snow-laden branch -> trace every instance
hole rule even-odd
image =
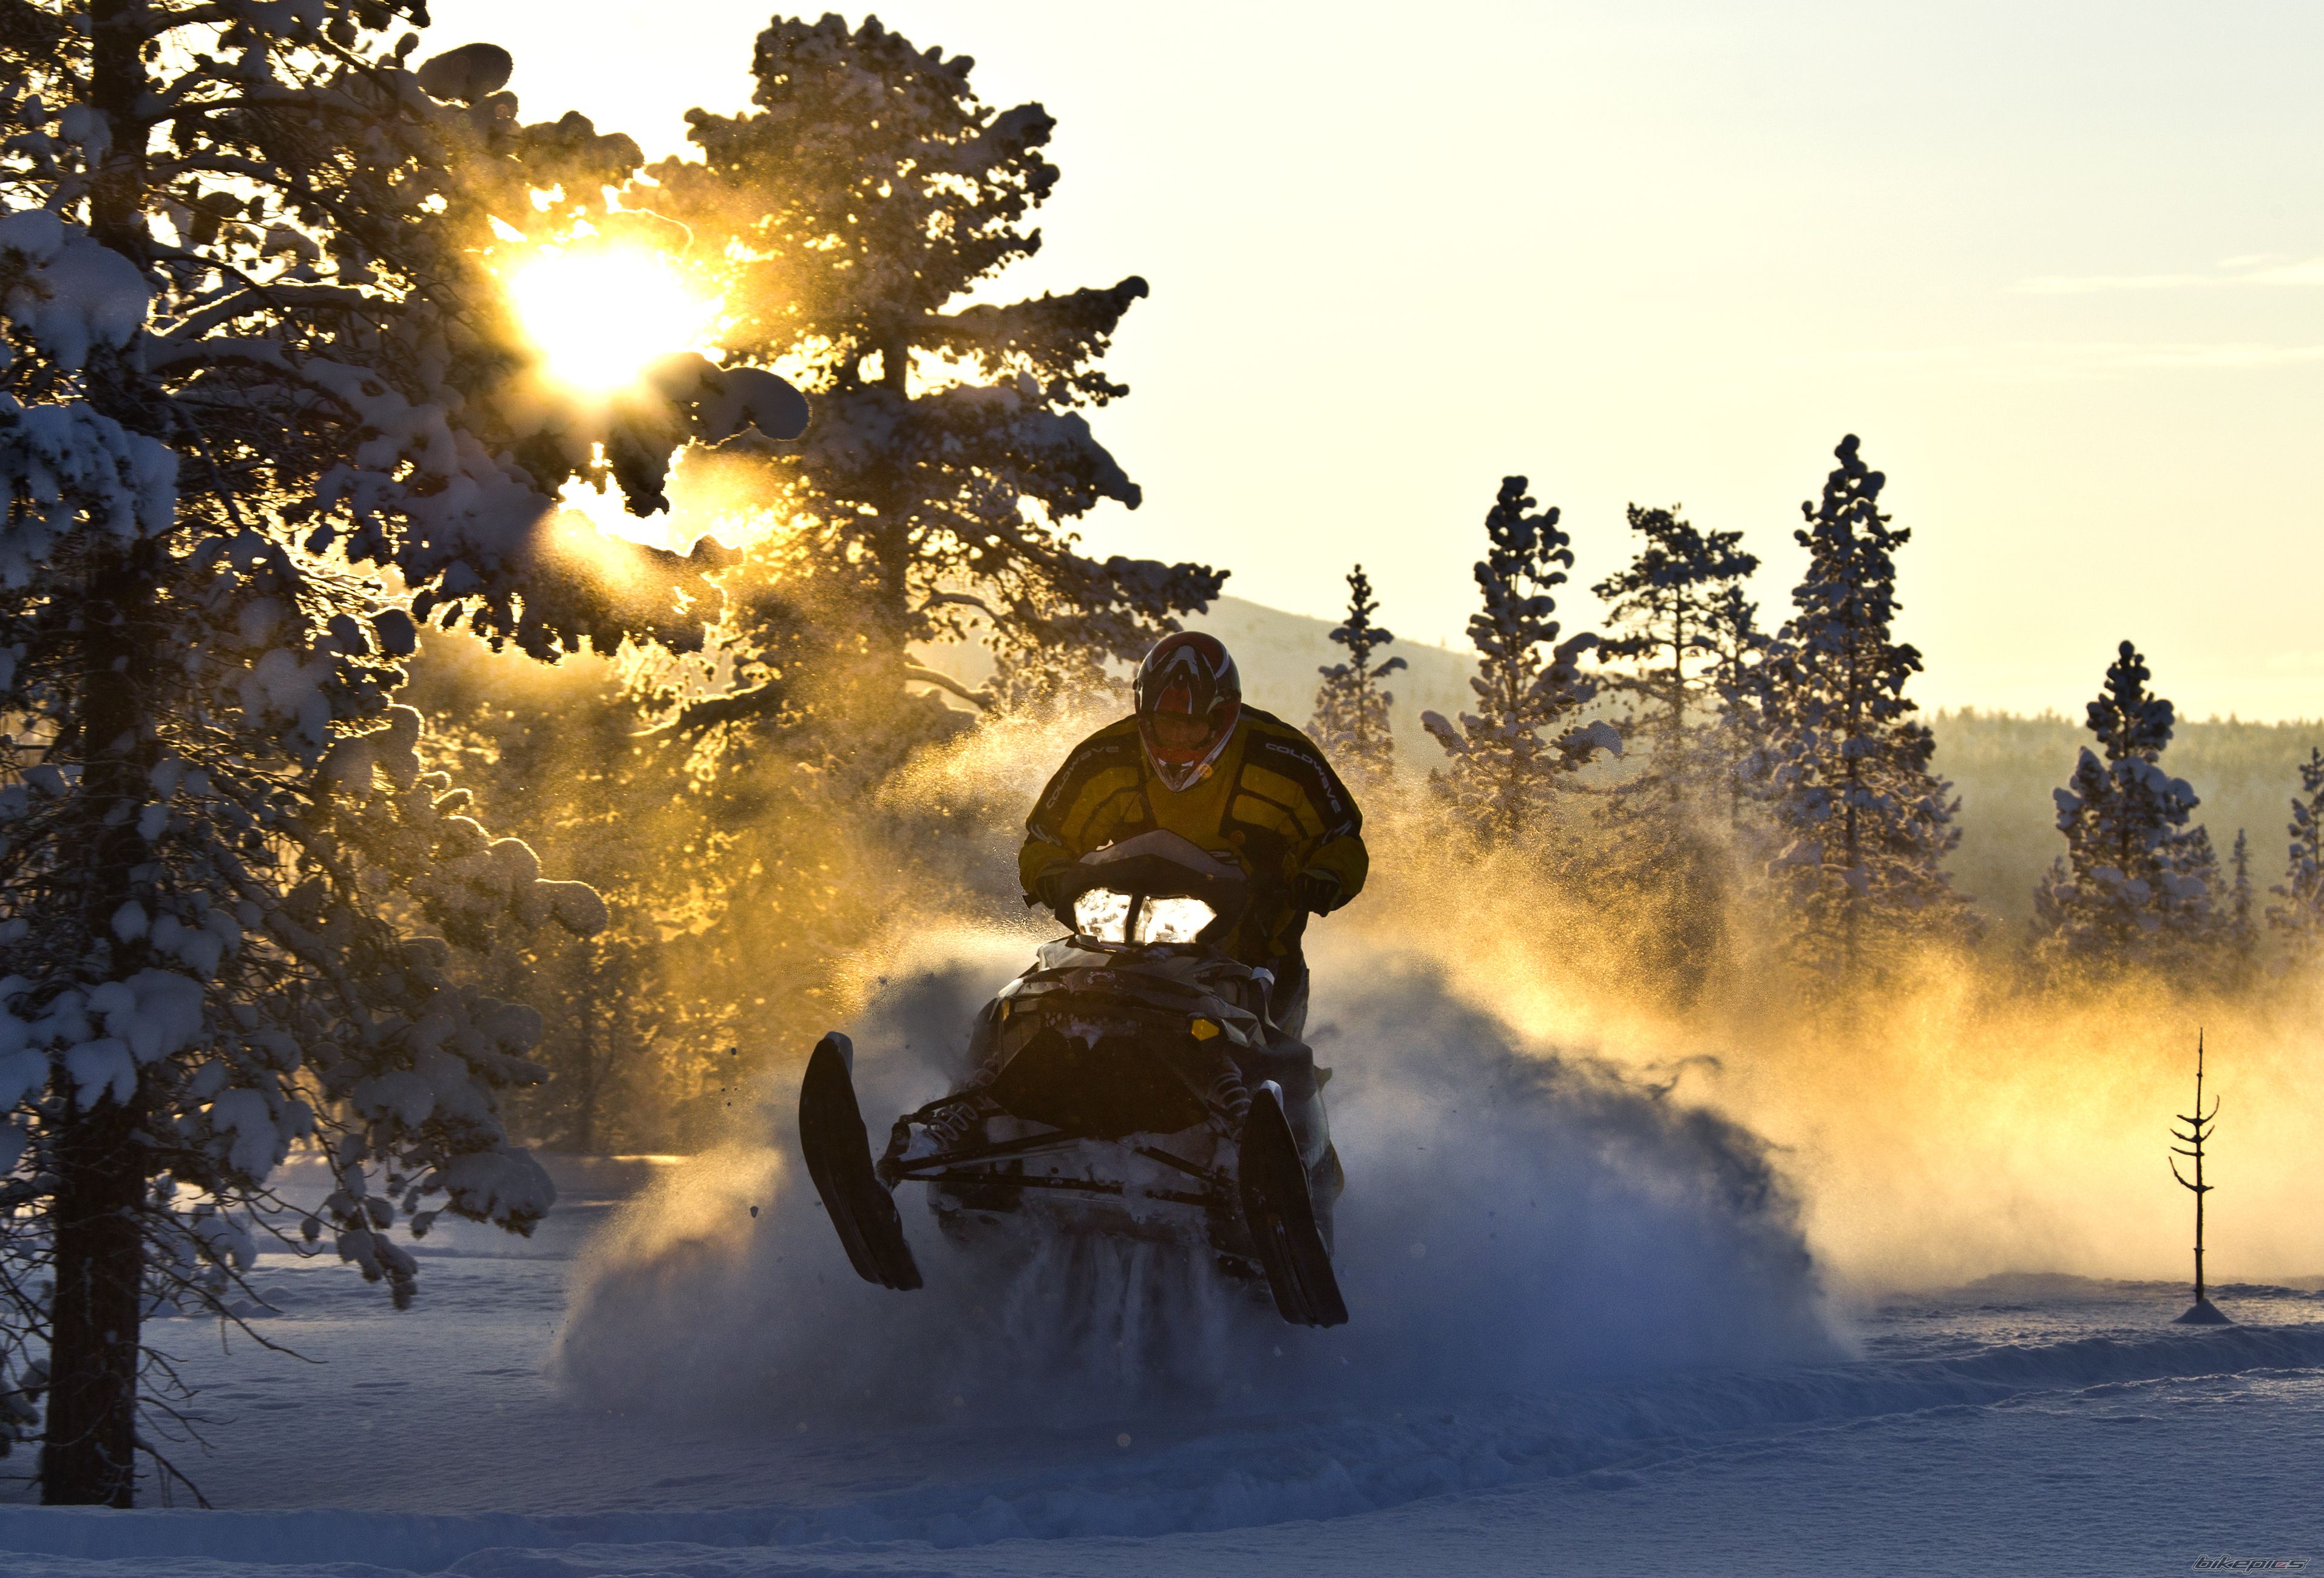
[[[951,676],[924,665],[909,663],[903,666],[903,675],[907,681],[928,684],[969,702],[982,709],[991,707],[991,698],[987,691],[971,687]]]
[[[170,359],[172,353],[228,324],[272,311],[291,311],[318,308],[382,310],[386,305],[375,291],[338,285],[288,281],[252,286],[239,293],[190,313],[155,337],[158,344],[170,349],[149,354],[149,365],[159,372],[179,365]]]

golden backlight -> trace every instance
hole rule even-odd
[[[593,394],[608,394],[633,382],[646,366],[660,357],[698,347],[715,311],[715,304],[696,293],[666,257],[636,247],[546,251],[512,274],[506,287],[524,332],[541,352],[549,376],[572,388]]]

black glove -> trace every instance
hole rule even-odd
[[[1336,875],[1323,869],[1312,867],[1302,871],[1293,881],[1294,894],[1302,908],[1319,916],[1328,914],[1342,902],[1342,884]]]
[[[1073,862],[1060,862],[1041,872],[1033,882],[1033,899],[1043,908],[1048,910],[1065,925],[1073,926],[1072,907],[1080,874]]]

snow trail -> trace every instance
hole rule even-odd
[[[1410,955],[1344,953],[1319,970],[1312,1039],[1336,1076],[1330,1088],[1333,1131],[1351,1182],[1339,1208],[1337,1260],[1353,1319],[1329,1333],[1285,1327],[1264,1297],[1157,1246],[1026,1243],[1014,1253],[967,1253],[945,1241],[909,1186],[899,1200],[928,1287],[908,1296],[864,1286],[851,1272],[795,1158],[788,1080],[763,1094],[759,1143],[736,1143],[697,1158],[627,1209],[583,1255],[554,1367],[570,1394],[613,1407],[822,1424],[1006,1417],[1035,1421],[1229,1414],[1532,1391],[1685,1368],[1746,1369],[1839,1358],[1791,1198],[1761,1144],[1740,1128],[1589,1061],[1522,1047],[1508,1029]],[[1019,964],[1022,943],[964,944],[897,974],[857,1027],[857,1080],[875,1142],[889,1117],[947,1086],[972,1010]]]
[[[2035,1416],[2084,1419],[2107,1429],[2182,1414],[2192,1398],[2239,1396],[2249,1407],[2289,1384],[2307,1397],[2324,1358],[2324,1326],[2089,1335],[2058,1343],[1993,1345],[1961,1353],[1749,1373],[1711,1372],[1368,1417],[1273,1419],[1194,1434],[1127,1453],[1031,1465],[974,1453],[975,1432],[943,1431],[964,1467],[956,1477],[884,1488],[875,1475],[839,1500],[789,1496],[747,1504],[530,1514],[323,1509],[136,1512],[0,1507],[0,1553],[42,1553],[85,1559],[208,1561],[270,1565],[365,1563],[365,1571],[514,1574],[564,1571],[550,1553],[620,1549],[635,1573],[668,1546],[735,1552],[730,1573],[816,1570],[815,1555],[901,1546],[909,1572],[952,1572],[931,1554],[991,1548],[1005,1542],[1137,1539],[1366,1516],[1423,1500],[1557,1481],[1610,1490],[1635,1487],[1637,1475],[1701,1459],[1729,1468],[1768,1453],[1876,1450],[1870,1428],[1911,1435],[1948,1419],[1978,1417],[2023,1431]]]

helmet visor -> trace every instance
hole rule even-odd
[[[1213,720],[1182,712],[1159,712],[1149,715],[1148,722],[1157,746],[1175,752],[1195,750],[1208,743],[1213,734]]]

